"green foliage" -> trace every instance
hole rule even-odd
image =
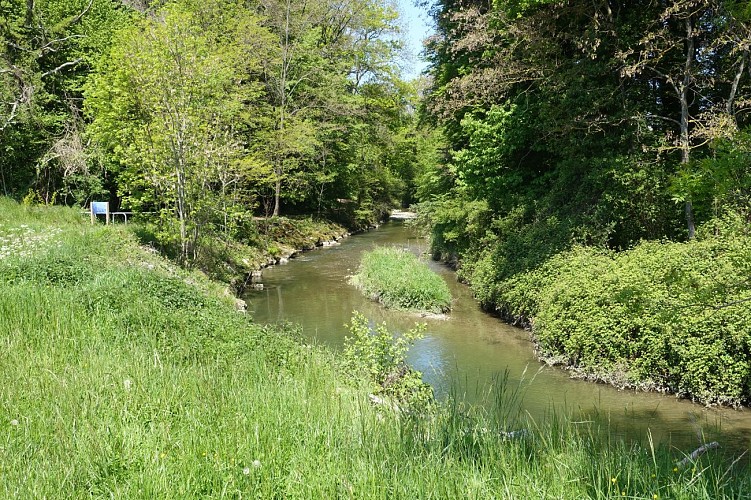
[[[232,4],[204,2],[199,5],[168,4],[160,10],[161,20],[144,19],[118,34],[113,49],[91,81],[87,93],[87,108],[94,120],[89,129],[90,136],[106,150],[119,170],[118,181],[120,194],[132,209],[158,211],[164,233],[158,236],[167,244],[175,242],[183,261],[196,257],[204,234],[215,224],[229,231],[239,213],[232,208],[241,201],[237,164],[242,149],[234,125],[243,110],[242,103],[257,97],[259,90],[252,85],[237,85],[245,72],[258,70],[258,61],[244,54],[246,37],[258,33],[263,40],[263,31],[248,12]],[[212,16],[218,9],[225,16]]]
[[[460,278],[468,282],[481,305],[515,324],[531,327],[543,355],[554,362],[570,366],[589,377],[627,386],[667,390],[707,403],[744,404],[751,400],[751,365],[748,361],[751,338],[747,326],[750,308],[747,278],[751,260],[746,211],[701,227],[699,241],[688,243],[644,242],[619,253],[604,248],[602,235],[598,247],[571,243],[585,230],[593,230],[591,225],[558,219],[518,207],[494,218],[480,203],[463,202],[457,197],[420,205],[421,220],[432,228],[434,255],[457,262]],[[634,175],[624,171],[620,177]]]
[[[109,49],[111,33],[129,21],[127,13],[115,3],[104,0],[50,0],[35,2],[7,0],[0,5],[0,86],[0,176],[0,192],[20,198],[31,189],[42,202],[49,203],[54,199],[67,203],[85,201],[90,195],[101,191],[101,172],[79,137],[83,125],[81,119],[82,83],[93,62]]]
[[[746,277],[751,260],[748,238],[729,235],[688,243],[644,243],[627,252],[612,256],[600,255],[581,249],[560,257],[552,264],[557,277],[543,289],[534,321],[534,333],[545,350],[565,356],[568,362],[587,371],[611,373],[621,371],[629,383],[667,388],[705,403],[741,404],[751,399],[751,367],[748,363],[751,343],[747,326],[751,314]]]
[[[517,154],[517,150],[523,147],[523,117],[515,105],[504,106],[492,106],[482,118],[467,115],[461,122],[462,128],[468,139],[467,147],[457,152],[454,156],[459,182],[467,186],[473,197],[487,200],[494,205],[505,202],[507,198],[499,196],[496,194],[515,192],[521,188],[524,180],[520,172],[509,169],[507,166]]]
[[[721,216],[727,211],[748,210],[751,205],[751,171],[749,171],[749,158],[751,154],[751,131],[744,129],[733,136],[716,140],[712,145],[712,155],[682,166],[673,177],[670,186],[674,201],[692,200],[696,212],[700,217],[708,219]]]
[[[531,320],[533,333],[544,356],[577,369],[583,374],[619,385],[668,390],[704,403],[741,404],[751,400],[751,366],[749,362],[751,339],[747,325],[751,313],[746,276],[751,262],[748,237],[728,232],[719,236],[709,235],[691,243],[643,242],[627,252],[613,253],[579,247],[557,255],[532,271],[504,280],[483,280],[483,275],[476,275],[482,286],[491,286],[496,292],[492,301],[498,309],[513,318]]]
[[[442,313],[449,311],[451,306],[451,294],[444,280],[410,252],[402,249],[381,247],[364,254],[358,271],[352,278],[352,283],[367,295],[380,302],[387,307],[406,310]]]
[[[349,326],[350,337],[346,337],[343,358],[347,369],[358,377],[364,377],[374,385],[375,393],[392,399],[398,406],[413,411],[425,411],[434,403],[432,387],[422,381],[421,373],[409,367],[405,358],[410,347],[424,336],[425,324],[419,324],[409,331],[396,335],[389,332],[385,324],[379,325],[373,330],[367,318],[355,311]]]
[[[431,237],[431,251],[434,258],[455,262],[459,255],[467,251],[472,242],[482,241],[486,234],[486,227],[491,219],[491,213],[485,201],[470,201],[459,192],[455,191],[444,196],[435,198],[431,201],[425,201],[415,206],[418,216],[417,225],[427,231]]]

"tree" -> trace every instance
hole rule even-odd
[[[751,38],[747,24],[735,18],[738,2],[722,1],[678,0],[668,2],[661,11],[657,11],[645,36],[639,40],[639,47],[632,47],[620,54],[625,63],[623,71],[629,77],[643,72],[651,75],[650,84],[657,88],[672,91],[675,105],[661,99],[661,112],[647,117],[654,127],[663,128],[656,120],[662,120],[676,125],[678,134],[675,141],[668,140],[665,147],[679,150],[681,171],[690,168],[692,151],[704,148],[712,139],[736,132],[740,83],[748,57]],[[685,212],[689,238],[693,238],[695,233],[694,209],[691,194],[685,191],[677,196],[685,202]]]
[[[279,215],[283,183],[312,152],[316,142],[310,114],[315,108],[316,95],[313,91],[321,76],[327,75],[327,62],[321,57],[319,42],[319,32],[314,29],[322,22],[325,4],[315,2],[286,0],[263,0],[259,3],[266,18],[265,22],[275,37],[274,49],[266,53],[263,60],[265,81],[272,108],[273,124],[264,149],[273,169],[273,216]]]
[[[107,0],[51,0],[37,1],[9,0],[0,3],[0,148],[4,151],[0,158],[0,184],[5,195],[24,195],[31,188],[42,201],[49,202],[61,193],[65,198],[72,190],[81,189],[79,198],[86,199],[88,190],[98,190],[96,176],[89,172],[91,165],[81,153],[81,83],[94,61],[109,48],[109,33],[128,20],[126,11]]]
[[[237,85],[259,62],[248,55],[260,53],[263,49],[246,45],[264,40],[264,31],[257,25],[257,20],[236,4],[209,1],[167,5],[152,19],[143,19],[133,27],[120,33],[109,57],[91,82],[87,95],[88,112],[93,119],[89,132],[119,163],[118,181],[120,193],[133,208],[150,208],[159,211],[166,226],[177,219],[177,239],[181,259],[186,263],[198,253],[201,234],[216,217],[226,217],[227,189],[236,189],[238,182],[238,166],[243,150],[235,125],[246,103],[258,98],[258,88],[252,85]],[[224,213],[215,213],[218,194]]]

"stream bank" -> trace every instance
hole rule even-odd
[[[336,348],[342,348],[353,311],[359,311],[377,325],[385,321],[391,331],[405,331],[413,327],[416,321],[427,322],[426,336],[409,352],[408,360],[434,388],[439,399],[453,396],[467,403],[483,403],[503,379],[509,387],[518,387],[524,394],[524,410],[537,419],[553,413],[573,413],[574,418],[584,421],[599,416],[608,418],[616,434],[642,440],[649,434],[656,440],[687,448],[695,444],[697,431],[725,446],[745,447],[751,439],[751,411],[701,407],[688,401],[656,393],[622,391],[610,386],[572,379],[567,371],[539,363],[527,331],[508,325],[480,309],[468,287],[456,281],[455,273],[439,262],[429,261],[431,268],[443,277],[455,299],[449,319],[416,318],[408,313],[387,310],[365,297],[346,281],[358,267],[362,253],[379,246],[397,246],[421,254],[425,252],[426,242],[402,223],[389,223],[375,230],[347,239],[340,245],[302,254],[287,265],[266,269],[263,274],[264,290],[250,290],[243,296],[254,319],[262,323],[292,322],[301,325],[302,335],[312,341]]]

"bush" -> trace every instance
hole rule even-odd
[[[405,250],[394,248],[378,248],[363,255],[360,267],[356,275],[352,277],[352,283],[369,296],[390,308],[436,313],[443,313],[450,310],[451,295],[447,285],[440,276],[431,271],[425,263],[419,261],[415,255]]]
[[[425,410],[433,401],[433,392],[431,386],[422,381],[421,373],[409,367],[405,360],[408,349],[424,335],[425,325],[418,324],[412,329],[400,335],[392,335],[383,323],[372,330],[368,321],[362,314],[354,312],[349,329],[352,336],[345,338],[344,358],[346,367],[357,377],[363,377],[375,386],[374,392],[394,399],[398,405],[403,405],[412,410]]]
[[[644,242],[629,251],[617,253],[579,247],[558,255],[536,270],[500,284],[497,307],[532,318],[534,334],[543,354],[575,368],[588,376],[622,385],[664,389],[706,403],[738,405],[751,400],[751,299],[746,278],[751,270],[751,237],[715,236],[687,243]]]

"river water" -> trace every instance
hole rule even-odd
[[[418,321],[427,323],[426,336],[409,351],[409,364],[423,373],[423,378],[433,386],[438,397],[444,397],[449,393],[469,403],[482,403],[503,374],[508,375],[507,388],[521,387],[523,409],[536,419],[554,412],[570,415],[576,420],[587,421],[595,416],[607,422],[612,433],[643,442],[649,433],[656,440],[689,451],[699,445],[699,433],[705,442],[716,440],[724,447],[745,451],[751,443],[751,411],[708,408],[668,395],[618,390],[609,386],[573,379],[563,369],[545,366],[536,360],[528,332],[508,325],[480,310],[467,287],[457,282],[453,271],[438,263],[430,262],[431,267],[443,277],[452,291],[454,302],[448,319],[422,319],[410,314],[387,310],[366,298],[346,281],[356,270],[363,252],[382,245],[398,245],[419,253],[425,250],[427,244],[402,223],[391,222],[375,230],[345,239],[340,245],[320,248],[300,255],[285,265],[265,269],[261,280],[265,289],[249,292],[244,298],[249,302],[249,311],[258,323],[292,322],[301,325],[303,336],[336,349],[342,346],[353,310],[358,311],[378,324],[385,322],[391,331],[405,331]]]

